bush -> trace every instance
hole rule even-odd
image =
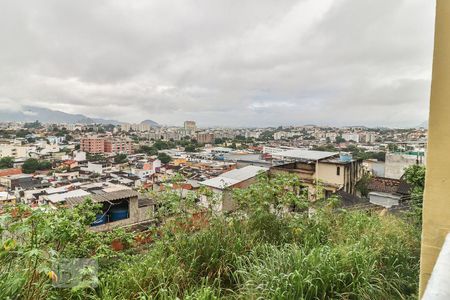
[[[161,163],[165,164],[169,163],[172,159],[168,154],[162,152],[158,154],[158,158],[161,162]]]
[[[26,160],[22,166],[22,170],[24,174],[25,173],[30,174],[35,172],[38,170],[47,170],[52,168],[52,166],[51,162],[47,161],[42,161],[32,158],[30,158]]]
[[[0,169],[3,169],[12,168],[14,163],[14,158],[10,157],[2,157],[4,158],[0,158]]]
[[[246,191],[237,191],[234,196],[242,209],[226,216],[206,212],[204,226],[194,227],[190,221],[192,214],[185,210],[173,209],[184,213],[173,215],[158,228],[152,228],[154,244],[134,248],[134,234],[119,230],[101,234],[90,231],[87,226],[94,220],[96,207],[88,202],[73,210],[31,210],[21,206],[19,210],[10,210],[0,218],[0,233],[14,237],[3,242],[0,252],[0,299],[7,299],[242,299],[404,299],[415,296],[418,287],[419,253],[420,233],[415,226],[396,216],[382,216],[367,212],[335,210],[329,205],[322,206],[311,216],[304,210],[289,213],[269,207],[281,203],[302,202],[302,194],[295,193],[295,189],[277,188],[275,183],[292,184],[297,188],[301,187],[291,178],[269,178],[261,176],[260,181]],[[61,257],[86,257],[95,259],[99,262],[98,287],[94,289],[83,285],[68,289],[54,289],[47,273],[52,270],[51,261]],[[127,242],[130,248],[121,252],[111,250],[111,242],[118,239]],[[170,199],[176,207],[175,193],[161,199]],[[186,200],[179,198],[179,204],[184,207]],[[258,204],[264,208],[256,209]]]

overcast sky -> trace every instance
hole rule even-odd
[[[28,105],[137,123],[145,119],[152,119],[162,124],[180,125],[185,120],[196,120],[201,125],[244,126],[297,125],[312,123],[327,125],[413,126],[427,120],[431,71],[435,1],[425,0],[206,0],[75,0],[0,0],[0,109],[16,109]]]

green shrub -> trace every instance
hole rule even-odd
[[[187,210],[186,199],[178,199],[174,192],[160,198],[174,206],[171,212],[180,212],[158,228],[161,233],[151,245],[133,248],[133,233],[117,230],[106,233],[94,233],[86,227],[95,219],[95,206],[88,202],[72,210],[31,210],[21,206],[0,216],[0,232],[4,237],[0,250],[0,299],[218,299],[405,299],[415,297],[418,286],[420,232],[415,225],[397,216],[380,216],[374,213],[354,211],[334,210],[331,205],[321,205],[311,216],[302,208],[293,214],[276,207],[279,203],[303,203],[301,194],[292,189],[278,188],[266,177],[262,177],[267,186],[260,183],[247,191],[238,191],[235,196],[243,209],[226,217],[208,214],[207,225],[196,229],[186,226],[191,215]],[[99,264],[98,287],[94,288],[84,285],[62,289],[53,288],[48,274],[55,259],[85,257],[96,259]],[[131,247],[127,251],[116,252],[111,249],[111,242],[118,239]],[[279,183],[298,183],[278,177],[274,179]],[[186,209],[176,209],[177,203]]]

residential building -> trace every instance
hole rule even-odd
[[[82,151],[74,151],[73,154],[73,160],[78,161],[76,162],[85,161],[86,159],[86,152]]]
[[[106,152],[105,151],[105,138],[95,137],[85,137],[80,140],[80,150],[91,154],[102,153]]]
[[[0,177],[0,185],[1,185],[11,190],[14,190],[15,188],[20,186],[21,184],[31,182],[33,179],[33,175],[27,174],[23,174],[19,173],[19,174],[4,176]]]
[[[245,188],[255,182],[256,176],[260,173],[267,172],[269,168],[254,166],[246,166],[246,167],[226,172],[217,177],[212,178],[199,183],[201,185],[210,188],[214,193],[213,199],[218,201],[212,205],[214,210],[225,212],[234,210],[236,206],[232,199],[232,193],[231,189],[240,188]],[[202,205],[207,206],[212,204],[207,202],[206,197],[202,197],[201,201]]]
[[[97,174],[102,174],[106,171],[111,171],[111,165],[105,162],[88,162],[87,165],[87,167],[81,167],[81,170]]]
[[[65,136],[47,136],[47,138],[46,138],[50,144],[59,144],[65,141]]]
[[[15,195],[11,195],[10,193],[6,192],[0,191],[0,209],[5,205],[12,205],[16,204],[17,200]]]
[[[72,207],[81,203],[89,198],[94,202],[101,205],[101,211],[90,228],[94,231],[107,231],[117,227],[130,226],[151,222],[154,209],[153,203],[150,199],[142,198],[140,194],[129,187],[123,185],[106,182],[91,183],[80,185],[69,185],[57,188],[50,188],[40,191],[38,195],[40,203],[48,204],[54,207]]]
[[[131,140],[119,139],[106,139],[104,143],[104,152],[109,153],[119,153],[132,154],[132,144]]]
[[[213,133],[204,132],[202,133],[198,133],[197,135],[197,139],[198,143],[203,144],[210,144],[214,142],[214,139],[215,137]]]
[[[412,165],[425,165],[425,152],[405,152],[403,153],[386,153],[385,168],[385,174],[384,176],[388,178],[399,179],[403,176],[406,168]]]
[[[161,162],[158,158],[154,160],[148,160],[138,161],[135,166],[131,168],[130,173],[141,178],[147,177],[157,172],[161,167]]]
[[[85,137],[80,140],[80,149],[81,151],[93,154],[98,153],[121,153],[132,154],[132,144],[131,140],[127,139],[118,139],[103,137]]]
[[[363,161],[363,165],[365,168],[371,175],[379,177],[385,177],[385,162],[376,160],[377,159],[368,159]]]
[[[187,132],[193,133],[194,132],[197,130],[196,122],[194,121],[185,121],[184,124],[184,130]]]
[[[129,132],[131,130],[132,126],[132,125],[128,123],[125,123],[120,125],[122,131]]]
[[[14,144],[0,144],[0,158],[5,157],[11,157],[16,158],[25,157],[29,157],[29,153],[36,152],[36,147],[32,146],[21,146],[23,145],[12,143]]]
[[[356,184],[361,178],[364,172],[362,164],[362,160],[353,159],[348,155],[335,152],[315,151],[299,149],[295,149],[272,154],[274,156],[282,158],[285,162],[279,165],[271,167],[270,172],[275,174],[280,173],[285,173],[294,174],[298,176],[303,184],[308,187],[308,191],[310,200],[315,200],[317,189],[320,185],[324,189],[325,197],[327,197],[334,193],[341,190],[352,195],[356,195]]]
[[[357,143],[359,143],[360,140],[359,135],[360,134],[354,133],[344,133],[343,135],[342,133],[342,138],[346,140],[347,141],[353,141]]]
[[[405,202],[410,199],[410,186],[402,179],[395,179],[379,177],[372,177],[367,187],[369,192],[368,196],[371,203],[388,208],[399,205]]]

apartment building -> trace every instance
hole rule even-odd
[[[203,144],[209,144],[214,142],[214,139],[215,137],[213,133],[198,133],[197,135],[197,139],[198,143]]]
[[[104,152],[109,153],[122,153],[131,154],[132,152],[132,144],[131,140],[115,139],[106,139],[104,145]]]
[[[121,153],[132,154],[132,144],[131,140],[125,139],[117,139],[101,137],[85,137],[80,140],[80,150],[89,153],[93,154],[98,153]]]
[[[385,177],[395,179],[400,179],[404,174],[407,167],[414,165],[425,165],[426,159],[424,151],[417,151],[415,152],[389,153],[386,153],[385,170]]]
[[[0,144],[0,158],[5,157],[11,157],[15,158],[28,157],[31,152],[36,152],[36,147],[32,146],[23,146],[16,144]]]
[[[196,122],[194,121],[185,121],[184,124],[184,128],[186,132],[195,132],[197,129]]]
[[[87,138],[82,138],[80,141],[80,150],[89,153],[93,154],[98,153],[104,153],[105,145],[105,140],[104,138],[94,137],[85,137]]]
[[[346,140],[347,141],[353,141],[359,143],[360,139],[360,138],[359,134],[355,133],[344,133],[343,135],[342,133],[342,138]]]

